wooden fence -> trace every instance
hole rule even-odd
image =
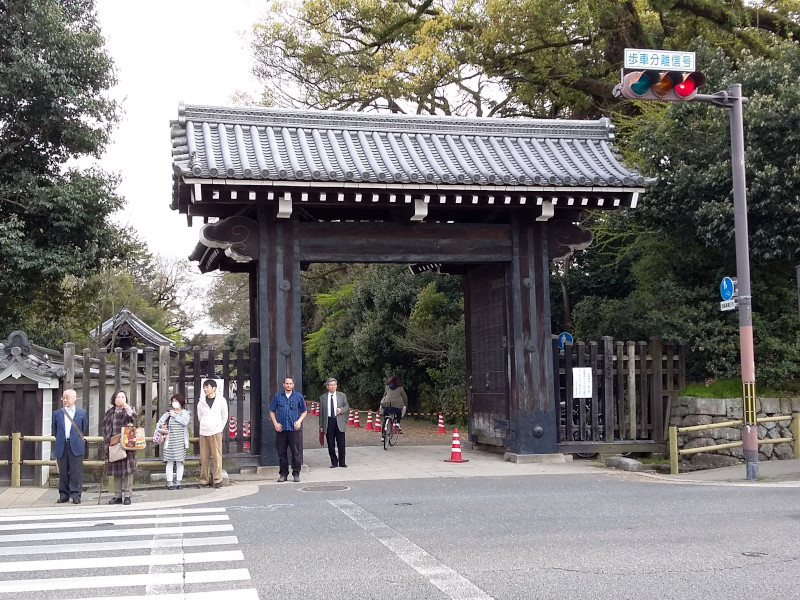
[[[258,360],[259,345],[257,340],[252,340],[247,350],[241,346],[233,352],[227,347],[220,350],[213,347],[182,347],[176,351],[167,346],[123,349],[117,348],[112,353],[101,348],[94,357],[88,348],[76,356],[74,344],[66,343],[63,357],[66,374],[62,383],[63,389],[74,388],[78,393],[78,404],[89,412],[90,432],[101,433],[99,425],[115,390],[124,390],[128,395],[131,406],[135,407],[148,436],[152,434],[158,417],[169,409],[169,400],[173,393],[182,393],[187,399],[186,406],[193,415],[195,436],[199,428],[196,405],[202,391],[202,382],[207,379],[217,380],[219,393],[226,398],[233,421],[229,427],[237,432],[231,438],[228,426],[223,433],[223,452],[228,453],[257,453],[257,440],[260,418],[260,403],[257,378],[258,369],[253,367],[253,362]],[[148,441],[145,453],[149,458],[156,455],[157,447]]]
[[[632,452],[662,452],[666,450],[667,427],[671,402],[685,386],[685,345],[664,341],[654,336],[647,342],[615,341],[610,337],[604,337],[599,341],[567,343],[561,351],[556,337],[553,343],[555,395],[560,408],[559,451],[570,453],[620,452],[620,444]],[[591,396],[587,398],[574,398],[573,368],[591,368],[592,379]]]

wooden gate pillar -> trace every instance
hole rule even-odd
[[[285,377],[293,377],[298,388],[302,388],[302,350],[300,308],[300,279],[299,238],[296,218],[276,218],[274,206],[260,205],[257,212],[259,234],[257,280],[258,337],[260,341],[260,387],[259,391],[261,411],[260,428],[260,465],[278,465],[278,458],[275,446],[275,432],[269,416],[269,406],[272,396],[283,389],[282,384]]]
[[[509,346],[509,422],[509,450],[514,453],[527,454],[553,453],[557,451],[558,433],[558,412],[555,405],[554,385],[552,371],[552,356],[548,249],[548,224],[517,217],[512,220],[512,260],[510,266],[508,306],[508,327],[512,342]]]

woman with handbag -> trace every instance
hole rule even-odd
[[[186,399],[182,394],[176,393],[171,398],[171,410],[163,414],[156,425],[156,431],[163,440],[161,444],[162,448],[162,459],[166,464],[167,490],[182,489],[182,479],[184,471],[184,463],[189,445],[189,437],[188,428],[191,417],[190,411],[185,410]],[[175,466],[176,486],[173,486],[173,463]]]
[[[133,478],[136,467],[136,450],[122,450],[121,441],[122,428],[128,426],[136,426],[136,414],[129,404],[127,395],[123,390],[118,390],[112,395],[111,406],[105,414],[102,421],[102,432],[107,453],[107,474],[114,477],[114,495],[107,504],[119,504],[130,505],[133,485]],[[125,452],[125,456],[121,457],[121,452]]]

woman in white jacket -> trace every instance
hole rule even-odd
[[[163,414],[156,425],[156,430],[168,437],[162,446],[162,459],[166,464],[166,473],[167,489],[171,490],[175,487],[182,490],[182,479],[184,471],[184,464],[189,444],[189,435],[188,428],[191,418],[190,412],[185,410],[186,398],[178,392],[171,397],[171,410]],[[173,465],[175,466],[176,486],[173,486]]]

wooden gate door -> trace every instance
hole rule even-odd
[[[470,417],[469,441],[488,444],[509,446],[509,407],[507,311],[507,295],[506,266],[502,264],[491,264],[471,268],[465,277],[465,305],[468,390],[467,398]]]
[[[0,385],[0,435],[10,435],[14,432],[19,432],[25,435],[50,435],[50,431],[44,432],[39,431],[39,425],[42,421],[42,395],[35,382],[30,384]],[[30,443],[22,443],[22,460],[40,458],[40,444]],[[11,442],[0,442],[0,458],[7,460],[11,459]],[[33,481],[35,466],[23,466],[21,472],[21,480]],[[10,466],[0,466],[0,484],[8,485],[10,481]]]

